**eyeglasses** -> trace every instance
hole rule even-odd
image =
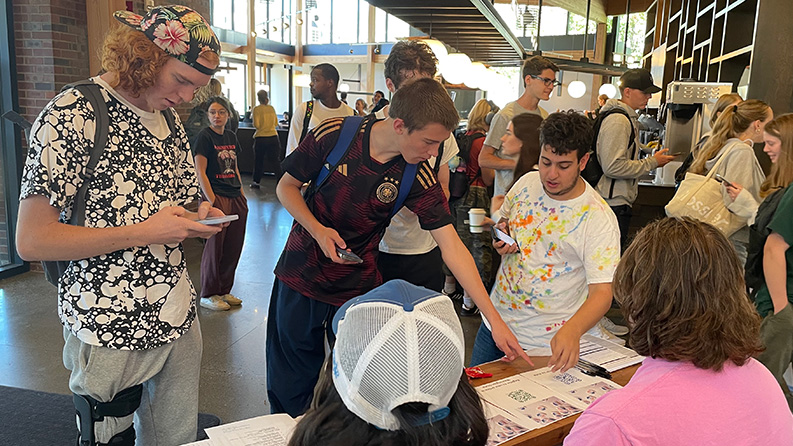
[[[530,77],[534,79],[541,80],[544,84],[545,86],[549,86],[553,85],[555,87],[560,86],[563,84],[561,82],[555,79],[551,79],[535,75],[530,75]]]
[[[211,110],[207,112],[209,113],[207,114],[215,116],[213,115],[223,116],[228,115],[228,112],[225,110]]]

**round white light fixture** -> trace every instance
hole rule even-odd
[[[579,80],[571,82],[568,86],[568,94],[573,98],[581,98],[586,92],[586,87],[585,83]]]
[[[479,62],[472,62],[470,70],[466,73],[466,77],[463,83],[468,87],[474,89],[479,89],[486,84],[487,69],[483,63]]]
[[[423,42],[428,45],[435,55],[439,62],[443,59],[448,55],[448,51],[443,43],[437,40],[433,39],[427,39]]]
[[[339,91],[342,92],[348,92],[350,91],[350,87],[349,84],[345,83],[343,83],[339,85]]]
[[[603,84],[599,89],[599,94],[605,94],[609,98],[613,98],[616,96],[617,92],[617,88],[612,84]]]
[[[486,69],[486,70],[483,76],[483,80],[481,84],[481,89],[488,91],[492,91],[503,87],[503,83],[507,80],[503,76],[491,69]]]
[[[471,60],[465,53],[450,53],[440,62],[440,71],[446,81],[452,84],[460,84],[464,82],[471,68]]]
[[[310,85],[311,79],[309,74],[299,74],[294,76],[294,85],[297,87],[309,87]]]

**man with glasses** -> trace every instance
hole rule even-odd
[[[507,126],[514,116],[524,113],[538,114],[544,118],[548,116],[547,112],[539,106],[539,102],[549,100],[550,95],[555,87],[562,84],[556,80],[556,73],[560,70],[554,63],[542,56],[533,56],[525,61],[522,71],[525,89],[522,95],[515,101],[509,103],[496,114],[492,121],[481,152],[479,158],[480,167],[495,169],[494,192],[495,196],[506,194],[507,190],[513,179],[513,172],[518,158],[500,154],[501,138],[506,132]]]

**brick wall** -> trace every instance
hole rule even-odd
[[[29,120],[34,120],[37,114],[60,89],[65,84],[89,77],[88,58],[84,56],[88,51],[85,0],[16,0],[13,7],[16,56],[20,113]]]

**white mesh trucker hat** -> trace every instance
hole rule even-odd
[[[448,404],[456,390],[463,370],[464,354],[464,339],[460,323],[450,299],[442,294],[399,280],[393,280],[359,297],[352,299],[339,308],[333,320],[333,330],[337,337],[333,350],[333,382],[346,407],[365,421],[381,429],[400,430],[399,422],[391,411],[404,403],[419,402],[430,404],[428,413],[411,424],[419,425],[441,420],[449,414]]]

